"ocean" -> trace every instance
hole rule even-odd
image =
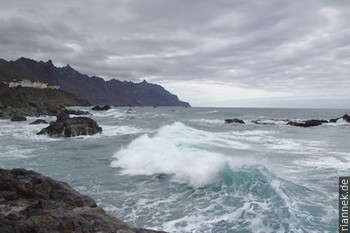
[[[23,167],[68,183],[80,192],[90,196],[109,213],[136,227],[159,229],[171,232],[243,232],[338,232],[338,177],[350,175],[350,145],[349,140],[350,124],[344,122],[330,123],[315,127],[307,128],[288,126],[284,120],[328,119],[340,117],[350,110],[212,108],[136,107],[131,110],[127,108],[114,108],[105,112],[93,112],[93,117],[103,129],[102,133],[97,135],[63,139],[57,139],[35,134],[46,125],[29,125],[35,118],[28,118],[27,122],[11,122],[7,120],[0,120],[0,168],[10,168]],[[226,118],[238,118],[244,120],[246,124],[224,124]],[[265,125],[253,124],[253,120],[261,120]],[[54,117],[42,117],[48,121],[56,120]],[[88,110],[87,108],[75,107],[75,109]]]

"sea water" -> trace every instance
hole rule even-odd
[[[339,117],[349,111],[342,110],[270,109],[180,108],[161,107],[155,108],[138,107],[131,110],[127,108],[114,108],[105,112],[92,112],[92,116],[104,130],[99,135],[57,139],[35,134],[47,125],[29,125],[35,118],[28,118],[28,122],[12,122],[0,119],[0,168],[10,168],[23,167],[66,182],[82,193],[92,196],[99,205],[111,214],[123,220],[132,226],[164,230],[173,232],[338,232],[338,176],[350,176],[350,145],[349,140],[350,124],[340,121],[310,128],[304,128],[286,125],[286,120],[327,119]],[[244,120],[246,124],[224,124],[226,118],[238,118]],[[253,120],[260,120],[267,125],[254,125]],[[56,120],[54,117],[43,117],[48,121]]]

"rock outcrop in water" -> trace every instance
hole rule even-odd
[[[350,123],[350,116],[346,114],[341,117],[333,119],[330,120],[331,123],[335,123],[339,120],[342,119],[346,122]]]
[[[310,127],[319,126],[323,124],[324,123],[329,123],[329,121],[325,120],[308,120],[301,122],[289,121],[287,124],[289,125],[301,127]]]
[[[108,105],[101,106],[97,105],[95,106],[90,110],[99,111],[106,111],[111,109],[112,108]]]
[[[8,170],[0,169],[0,233],[39,233],[58,232],[62,233],[85,232],[122,233],[155,233],[160,231],[130,228],[126,223],[112,216],[106,214],[102,208],[98,207],[93,199],[79,193],[64,182],[57,181],[35,172],[22,169],[16,169]]]
[[[14,116],[13,118],[12,116],[10,120],[13,121],[26,121],[27,120],[26,117],[22,116]]]
[[[236,118],[232,119],[225,119],[225,123],[230,123],[228,124],[234,123],[241,124],[245,124],[245,122],[243,120]]]
[[[64,111],[57,115],[57,119],[56,122],[51,122],[49,126],[41,130],[37,135],[46,134],[52,137],[73,137],[81,135],[93,135],[102,132],[102,128],[92,119],[87,117],[76,117],[70,118],[68,113]]]

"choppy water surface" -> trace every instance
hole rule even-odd
[[[67,182],[83,193],[91,196],[110,213],[137,227],[145,227],[173,232],[336,232],[338,228],[338,177],[350,174],[350,146],[348,139],[350,124],[342,122],[310,128],[302,128],[285,125],[284,119],[327,119],[339,117],[348,112],[343,110],[233,109],[193,108],[134,108],[132,113],[125,108],[115,108],[105,112],[94,112],[93,118],[103,127],[103,133],[99,135],[66,139],[54,139],[35,134],[46,125],[27,125],[37,118],[31,118],[26,122],[12,122],[0,119],[0,168],[24,167]],[[246,125],[224,124],[225,118],[239,118],[246,121]],[[254,125],[250,120],[259,120],[276,125]],[[48,121],[55,119],[47,117]]]

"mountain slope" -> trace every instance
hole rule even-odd
[[[63,90],[80,96],[93,104],[107,104],[119,106],[175,106],[190,107],[188,103],[179,100],[178,97],[172,94],[159,85],[148,83],[144,81],[140,83],[127,82],[123,82],[114,79],[106,82],[104,79],[94,76],[90,77],[80,73],[68,65],[60,68],[54,66],[50,60],[46,62],[33,60],[25,58],[21,58],[15,61],[8,62],[4,65],[0,64],[0,78],[5,81],[9,81],[12,77],[20,80],[21,75],[31,81],[39,81],[53,85],[58,85]],[[1,69],[2,66],[7,67],[7,71]],[[10,76],[8,70],[12,71]],[[1,63],[5,63],[3,59]]]

